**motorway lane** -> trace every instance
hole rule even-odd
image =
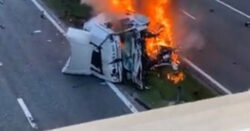
[[[248,0],[223,0],[221,1],[225,2],[230,5],[234,7],[235,8],[239,9],[245,13],[249,15],[250,15],[250,1]]]
[[[101,80],[93,77],[81,76],[70,76],[62,75],[60,71],[69,55],[69,46],[65,39],[49,21],[40,18],[40,13],[30,0],[7,0],[4,5],[0,6],[0,24],[5,26],[5,29],[0,29],[0,61],[4,64],[0,69],[0,89],[0,99],[1,106],[0,109],[0,130],[15,130],[24,131],[31,130],[25,117],[21,109],[15,99],[20,97],[24,100],[37,123],[40,130],[49,129],[105,118],[126,114],[130,112],[129,110],[107,85],[100,85]],[[41,30],[41,33],[33,34],[34,30]]]
[[[16,97],[10,90],[9,88],[5,88],[8,86],[6,82],[5,84],[5,79],[4,81],[2,77],[0,79],[1,86],[0,87],[0,130],[3,131],[12,131],[20,129],[29,131],[30,129],[31,131],[31,126],[28,124],[26,119],[24,116],[22,111],[19,106],[17,102]],[[2,75],[0,72],[0,76],[2,76]]]
[[[250,51],[249,53],[250,47],[250,29],[244,27],[244,22],[250,20],[245,17],[239,14],[220,4],[214,0],[181,0],[181,7],[191,14],[198,18],[194,21],[186,17],[186,23],[192,23],[190,28],[193,28],[199,31],[202,35],[205,42],[205,45],[202,50],[197,50],[193,49],[188,51],[186,55],[196,64],[202,69],[231,91],[234,93],[238,92],[247,91],[250,87]],[[209,12],[210,9],[214,9],[216,11],[213,13]]]

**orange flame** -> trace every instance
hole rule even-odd
[[[175,52],[174,51],[171,55],[171,60],[173,65],[174,64],[179,65],[180,63],[179,57],[177,53]]]
[[[150,22],[151,22],[149,27],[150,31],[156,34],[158,34],[158,37],[156,38],[152,38],[147,40],[147,43],[146,50],[148,54],[151,58],[155,58],[157,55],[161,46],[169,47],[173,47],[174,49],[173,38],[172,40],[173,35],[172,22],[168,11],[170,11],[170,9],[168,8],[170,5],[170,0],[158,0],[150,3],[150,5],[148,5],[146,15],[150,18]]]
[[[147,44],[146,49],[147,53],[151,58],[155,58],[159,51],[160,46],[172,47],[174,48],[175,46],[173,40],[173,33],[172,16],[171,5],[173,0],[111,0],[111,7],[113,11],[121,12],[125,13],[130,12],[134,12],[141,13],[149,17],[150,21],[149,30],[153,33],[159,35],[155,38],[147,39]],[[137,3],[138,5],[137,4],[136,6],[136,1],[141,3]]]
[[[125,13],[130,12],[134,12],[141,13],[148,17],[150,20],[149,31],[158,36],[153,38],[148,38],[146,41],[146,50],[147,54],[151,59],[155,59],[160,51],[161,47],[167,47],[176,48],[176,45],[174,44],[173,37],[173,16],[172,5],[174,0],[137,0],[137,2],[139,1],[140,2],[137,6],[139,5],[139,7],[136,7],[136,3],[135,2],[136,0],[112,0],[112,4],[111,7],[116,11]],[[170,74],[172,73],[167,74],[167,78],[175,84],[176,84],[184,80],[184,76],[185,77],[183,72],[179,72]],[[172,65],[179,65],[180,63],[179,57],[177,53],[173,52],[171,56]]]
[[[175,84],[179,84],[178,83],[183,81],[185,77],[184,73],[182,72],[177,72],[175,73],[168,73],[167,76],[168,79]]]
[[[116,11],[125,13],[128,12],[134,12],[135,10],[134,6],[132,1],[134,0],[111,0],[111,5],[112,3],[111,7]]]

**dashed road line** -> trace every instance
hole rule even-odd
[[[190,18],[194,20],[196,20],[196,17],[195,17],[186,11],[185,10],[181,10],[183,11],[181,12]]]
[[[110,82],[106,82],[107,84],[115,93],[124,103],[130,110],[132,113],[136,113],[139,112],[135,107],[125,96],[124,94],[123,96],[123,94],[114,84]]]
[[[224,86],[217,81],[205,72],[202,70],[197,66],[189,60],[187,58],[183,58],[184,62],[185,62],[190,66],[197,71],[202,75],[208,80],[212,83],[214,84],[224,92],[227,94],[231,94],[233,93]]]
[[[37,129],[38,129],[38,127],[36,123],[35,124],[34,119],[29,110],[22,98],[18,98],[17,100],[21,108],[25,115],[25,116],[27,119],[32,128]]]
[[[250,19],[250,16],[247,14],[243,12],[228,4],[227,3],[220,0],[214,0],[217,2],[221,4],[226,7],[227,7],[233,11],[240,14],[245,17],[249,19]]]

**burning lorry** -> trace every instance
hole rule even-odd
[[[148,28],[150,22],[148,18],[143,15],[131,13],[123,14],[118,17],[114,18],[108,17],[103,13],[91,19],[85,23],[82,29],[69,28],[66,36],[71,46],[71,55],[62,70],[62,72],[66,74],[85,75],[93,75],[102,79],[112,82],[117,83],[125,81],[130,81],[135,84],[141,89],[145,89],[144,80],[146,73],[150,70],[162,66],[170,66],[177,71],[179,63],[175,60],[176,53],[173,48],[159,45],[158,49],[158,53],[155,59],[151,59],[146,50],[147,43],[147,39],[157,39],[159,34],[150,32]]]

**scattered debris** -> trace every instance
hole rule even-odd
[[[47,40],[47,42],[51,43],[53,41],[51,40]]]
[[[4,5],[4,0],[0,0],[0,4],[3,5]]]
[[[41,33],[43,31],[39,30],[36,30],[32,33]]]
[[[0,24],[0,27],[3,31],[5,28],[6,27]]]
[[[213,13],[215,10],[213,9],[209,9],[209,12]]]
[[[4,65],[2,64],[4,63],[0,62],[0,67]]]
[[[46,18],[44,14],[44,12],[43,10],[40,16],[43,20],[44,19]]]
[[[152,88],[148,86],[145,86],[145,90],[148,90]]]
[[[36,30],[31,33],[33,35],[34,34],[38,34],[43,32],[40,30]]]
[[[246,21],[248,22],[245,22],[244,26],[245,24],[245,27],[250,27],[250,21]]]

